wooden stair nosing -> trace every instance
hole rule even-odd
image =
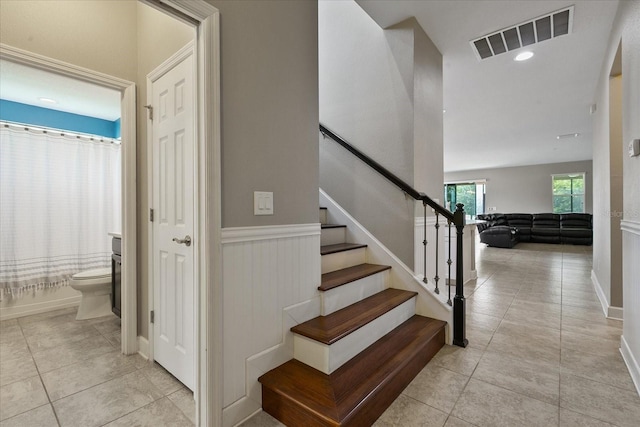
[[[334,343],[405,302],[416,296],[418,292],[414,292],[391,288],[389,288],[326,316],[320,316],[292,327],[290,331],[327,345]]]
[[[346,243],[337,244],[321,246],[320,251],[322,255],[327,255],[335,253],[347,251],[362,248],[366,248],[367,246],[366,244]]]
[[[358,265],[349,267],[339,270],[333,271],[328,273],[322,274],[321,284],[317,289],[321,291],[327,291],[352,282],[378,273],[392,268],[390,266],[364,263]]]
[[[263,409],[285,423],[290,422],[294,425],[343,426],[370,426],[387,408],[444,344],[444,328],[446,322],[415,315],[366,349],[330,375],[321,372],[293,359],[258,378],[263,388]]]

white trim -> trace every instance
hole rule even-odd
[[[197,308],[197,372],[195,397],[196,405],[196,425],[219,427],[222,423],[223,375],[222,344],[223,340],[222,253],[220,233],[221,227],[221,118],[220,95],[221,82],[220,71],[220,11],[204,0],[161,0],[164,4],[191,17],[201,23],[197,26],[198,124],[199,191],[198,224],[199,266],[196,299],[200,304]]]
[[[2,307],[0,310],[0,321],[3,321],[20,317],[42,313],[76,306],[80,305],[81,295],[77,295],[77,296],[31,304],[21,305],[14,307]]]
[[[149,340],[142,336],[138,336],[137,338],[138,344],[138,354],[144,358],[144,359],[149,360],[150,358],[150,345]]]
[[[122,170],[122,234],[123,238],[122,255],[122,298],[121,349],[124,354],[133,354],[137,352],[137,248],[136,225],[137,206],[136,179],[136,125],[135,98],[136,90],[135,83],[34,53],[26,51],[4,44],[0,44],[0,58],[51,72],[113,89],[122,93],[121,110]]]
[[[619,320],[623,320],[623,308],[621,307],[611,306],[605,293],[600,283],[594,270],[591,270],[591,278],[594,289],[599,300],[605,317],[612,319]]]
[[[626,220],[621,220],[621,230],[640,236],[640,221]]]
[[[634,356],[623,334],[621,337],[621,344],[620,351],[624,361],[627,366],[629,372],[633,382],[636,388],[636,390],[640,395],[640,365],[637,360]]]
[[[284,238],[300,237],[314,235],[320,235],[321,229],[319,222],[311,224],[301,224],[285,225],[263,226],[237,227],[230,227],[221,229],[221,240],[222,244],[275,239]]]

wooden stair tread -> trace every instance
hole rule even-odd
[[[327,375],[296,360],[291,360],[261,376],[259,380],[263,386],[263,406],[267,412],[284,422],[291,422],[295,425],[306,425],[310,418],[316,421],[313,425],[341,426],[350,425],[371,425],[393,401],[444,344],[445,337],[444,330],[446,322],[415,315],[379,340],[331,374]],[[273,404],[274,396],[286,400],[288,409],[295,406],[297,410],[286,414],[281,403]],[[303,411],[308,418],[290,418],[301,416]]]
[[[317,288],[322,291],[326,291],[380,272],[390,269],[392,268],[389,266],[366,263],[323,274],[322,273],[321,285]]]
[[[346,228],[346,225],[340,224],[321,224],[321,229],[325,229],[342,228]]]
[[[338,243],[340,244],[327,245],[321,246],[320,251],[322,255],[326,255],[356,249],[362,248],[366,248],[367,246],[366,244],[344,243]]]
[[[320,316],[291,328],[292,332],[325,344],[330,345],[405,302],[417,295],[417,293],[393,288],[389,288],[326,316]]]

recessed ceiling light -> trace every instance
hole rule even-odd
[[[561,139],[572,138],[576,138],[580,136],[580,133],[568,133],[570,134],[565,134],[556,136],[556,139],[560,140]]]
[[[40,97],[41,98],[37,98],[42,102],[54,104],[58,103],[57,102],[56,100],[50,98]]]
[[[517,55],[514,59],[516,61],[524,61],[529,59],[534,56],[534,53],[529,51],[524,51]]]

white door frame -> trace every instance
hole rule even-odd
[[[159,7],[157,0],[138,0],[148,5],[160,9],[177,19],[184,20],[181,15],[186,15],[197,22],[196,48],[197,70],[196,92],[198,135],[195,148],[198,157],[197,196],[197,228],[194,232],[197,252],[195,279],[196,319],[196,389],[194,394],[196,403],[196,424],[202,426],[218,426],[222,424],[223,389],[222,384],[222,309],[221,250],[221,170],[220,147],[220,48],[219,11],[204,0],[160,0],[165,7]]]
[[[121,95],[121,146],[122,168],[121,174],[122,192],[122,235],[123,239],[122,252],[122,300],[121,315],[123,319],[121,329],[121,349],[124,354],[133,354],[138,351],[137,340],[137,307],[136,292],[137,276],[136,203],[136,88],[135,83],[101,73],[4,44],[0,44],[0,58],[98,85],[119,91]]]
[[[222,384],[222,308],[221,263],[221,169],[220,146],[220,50],[219,11],[203,0],[161,0],[170,10],[162,9],[179,20],[179,14],[187,15],[197,22],[197,83],[198,129],[197,150],[199,162],[198,187],[199,195],[197,240],[199,247],[196,296],[197,303],[196,342],[197,361],[196,372],[196,424],[203,426],[218,426],[222,424],[223,389]],[[137,329],[137,255],[136,128],[136,88],[135,83],[0,43],[0,58],[114,89],[121,93],[122,180],[123,237],[122,258],[122,353],[131,354],[138,352]],[[158,7],[152,0],[138,0],[153,7]]]

